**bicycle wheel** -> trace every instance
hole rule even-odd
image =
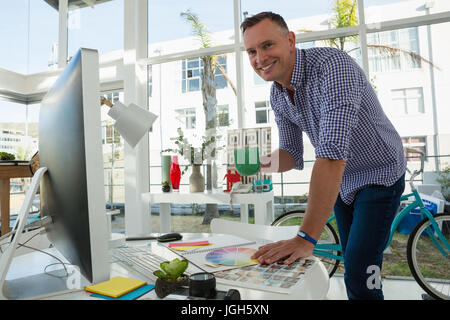
[[[304,212],[296,210],[296,211],[287,212],[276,219],[271,225],[274,226],[287,226],[296,225],[300,226],[304,215]],[[318,243],[335,244],[339,244],[339,239],[337,234],[333,226],[329,223],[327,223],[324,228]],[[327,269],[330,279],[336,271],[339,265],[340,261],[335,259],[324,257],[318,256],[324,264]],[[340,256],[342,252],[336,251],[331,251],[329,252],[335,255]]]
[[[410,235],[407,246],[407,255],[408,263],[414,278],[423,289],[433,298],[440,299],[450,300],[450,252],[439,239],[431,224],[430,220],[425,219],[418,223]],[[434,218],[448,243],[450,235],[450,214],[437,214]],[[438,242],[443,253],[439,250],[434,241]]]

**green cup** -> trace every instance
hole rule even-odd
[[[260,168],[259,149],[258,147],[253,147],[249,148],[235,149],[234,152],[234,160],[236,169],[239,174],[243,176],[249,176],[254,175],[258,172]]]

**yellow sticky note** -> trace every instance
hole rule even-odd
[[[132,279],[118,276],[110,279],[110,280],[97,284],[85,287],[86,291],[103,295],[116,298],[121,296],[138,288],[148,283],[140,280]]]

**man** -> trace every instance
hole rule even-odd
[[[279,148],[267,157],[261,157],[262,172],[283,172],[294,168],[303,170],[303,142],[302,132],[306,133],[315,149],[316,160],[312,171],[307,208],[298,235],[294,235],[291,239],[260,247],[253,257],[263,264],[279,261],[289,264],[299,258],[311,255],[314,247],[333,208],[337,219],[339,233],[344,252],[346,289],[349,299],[384,299],[381,287],[367,285],[369,277],[373,276],[374,265],[381,269],[384,248],[387,242],[391,223],[395,216],[404,187],[404,176],[406,165],[400,137],[384,113],[375,93],[361,68],[343,51],[332,48],[315,48],[300,50],[295,47],[295,34],[289,30],[282,17],[269,11],[245,19],[241,26],[243,32],[244,44],[252,66],[257,74],[266,81],[273,81],[271,92],[271,102],[279,132]]]

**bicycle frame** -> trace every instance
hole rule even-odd
[[[391,242],[395,232],[402,219],[414,209],[419,206],[422,220],[427,219],[430,221],[432,228],[428,227],[425,229],[428,235],[437,248],[445,258],[449,258],[449,254],[445,251],[450,251],[450,244],[445,238],[430,211],[426,209],[420,196],[417,190],[414,188],[410,194],[403,195],[399,201],[403,201],[413,196],[415,200],[400,211],[391,225],[389,239],[386,245],[385,250]],[[329,251],[337,251],[338,253],[342,253],[342,246],[339,244],[335,244],[317,243],[313,251],[314,254],[328,258],[343,261],[344,259],[342,255],[335,255]],[[432,233],[436,233],[438,238],[443,243],[444,247],[439,243]],[[327,220],[328,223],[336,219],[334,215]]]

